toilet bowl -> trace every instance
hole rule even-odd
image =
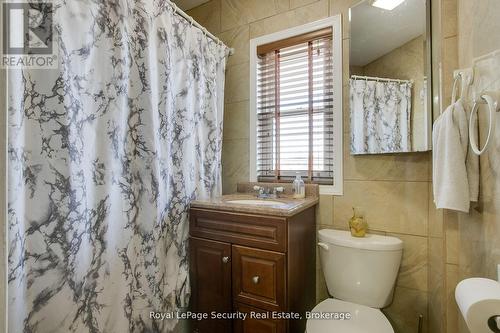
[[[394,287],[401,260],[403,244],[399,238],[368,234],[365,238],[353,238],[349,232],[330,229],[323,229],[318,231],[321,264],[329,294],[334,297],[325,300],[314,307],[307,320],[307,333],[325,333],[329,332],[350,333],[395,333],[388,320],[380,309],[389,305],[392,300]]]

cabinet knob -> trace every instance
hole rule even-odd
[[[230,259],[228,256],[224,256],[222,259],[223,264],[224,263],[228,263]]]
[[[252,280],[254,284],[258,284],[260,280],[260,277],[258,276],[254,276],[252,279]]]

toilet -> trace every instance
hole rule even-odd
[[[403,243],[399,238],[369,234],[363,238],[356,238],[351,236],[350,232],[330,229],[323,229],[318,231],[320,260],[329,294],[334,297],[325,300],[314,307],[307,321],[307,333],[330,333],[334,332],[347,333],[394,333],[392,326],[380,309],[384,308],[391,303],[395,284],[402,256]]]

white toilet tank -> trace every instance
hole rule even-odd
[[[389,305],[392,301],[393,292],[402,256],[403,243],[399,238],[368,234],[363,238],[352,237],[350,232],[330,229],[323,229],[318,232],[321,265],[330,295],[338,299],[364,305],[375,308],[383,308]]]

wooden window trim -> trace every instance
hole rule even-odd
[[[276,134],[276,153],[277,159],[276,157],[275,174],[275,180],[278,181],[281,177],[280,173],[281,169],[280,162],[280,109],[280,103],[276,101],[275,106],[275,112]],[[275,50],[275,97],[279,102],[280,96],[280,50]]]
[[[327,184],[332,183],[328,180],[317,179],[314,175],[314,111],[314,98],[311,97],[314,95],[314,72],[313,68],[314,46],[314,42],[321,40],[331,40],[331,35],[333,32],[331,28],[325,28],[313,32],[292,37],[286,39],[263,45],[268,48],[269,52],[265,54],[261,54],[262,58],[274,53],[274,88],[273,86],[275,100],[280,101],[280,70],[281,50],[303,44],[308,48],[305,51],[307,55],[307,67],[308,71],[307,80],[307,89],[309,97],[307,107],[307,122],[308,144],[307,171],[305,169],[305,182],[310,183]],[[270,182],[290,182],[290,175],[283,176],[281,168],[280,147],[280,142],[281,104],[278,102],[274,102],[274,150],[277,157],[274,163],[274,176],[258,175],[256,180]],[[288,45],[285,47],[276,49],[276,45]]]
[[[249,181],[256,182],[261,177],[268,177],[265,181],[290,182],[294,179],[290,172],[280,174],[281,180],[275,181],[275,173],[259,174],[260,167],[258,149],[261,138],[258,129],[259,118],[258,113],[258,97],[259,82],[257,69],[263,57],[256,50],[261,46],[325,29],[331,32],[332,48],[333,66],[331,71],[333,78],[328,88],[332,94],[333,112],[329,117],[329,121],[333,120],[333,130],[327,134],[333,135],[333,144],[325,149],[330,155],[329,159],[333,162],[333,182],[314,172],[315,183],[320,184],[320,194],[325,195],[343,195],[343,146],[342,102],[343,98],[342,71],[342,33],[342,15],[335,15],[327,18],[256,37],[250,40],[250,96],[249,149]],[[302,170],[304,182],[308,182],[306,170]],[[274,119],[274,109],[267,114]],[[270,147],[270,153],[276,152],[276,147]],[[304,87],[307,92],[307,79]],[[307,103],[305,111],[307,115]]]
[[[310,42],[317,39],[332,36],[332,27],[328,27],[322,29],[299,35],[266,44],[260,45],[257,48],[257,54],[260,56],[284,48],[296,45],[298,44]]]
[[[312,41],[308,41],[308,89],[309,93],[308,108],[308,128],[309,149],[308,156],[308,173],[307,177],[310,182],[313,180],[313,155],[314,151],[313,146],[313,127],[314,123],[313,118],[313,72],[313,53],[312,55],[313,48]]]

